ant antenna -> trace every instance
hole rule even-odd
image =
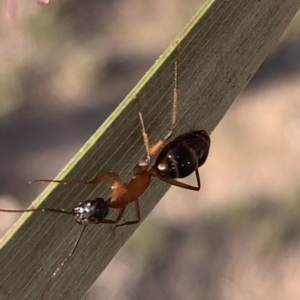
[[[44,300],[45,296],[47,291],[49,291],[49,287],[51,283],[54,276],[56,276],[69,259],[71,258],[75,251],[84,232],[87,226],[88,225],[84,225],[83,228],[77,238],[71,251],[68,255],[55,271],[52,275],[52,277],[47,284],[43,292],[42,296],[42,300]]]
[[[17,213],[32,212],[39,212],[37,211],[44,212],[53,212],[66,214],[73,215],[73,213],[69,211],[62,210],[50,208],[39,208],[35,209],[30,209],[20,210],[16,210],[0,209],[1,212]]]
[[[74,215],[74,213],[69,211],[62,210],[51,208],[38,208],[36,209],[15,210],[1,209],[0,210],[2,212],[16,213],[33,212],[52,212],[65,214]],[[67,257],[56,270],[53,274],[54,277],[57,274],[61,268],[73,254],[76,249],[77,246],[83,233],[85,228],[86,228],[86,225],[85,225],[82,230],[75,243],[72,250]]]

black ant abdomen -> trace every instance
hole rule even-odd
[[[165,146],[160,153],[157,158],[154,167],[156,172],[159,177],[164,178],[184,178],[188,176],[204,164],[207,158],[209,152],[210,144],[210,138],[206,131],[203,130],[199,131],[193,131],[179,136]]]
[[[204,164],[205,163],[208,156],[210,147],[210,142],[211,144],[210,138],[208,134],[205,130],[202,130],[198,131],[193,131],[190,136],[194,136],[197,138],[195,139],[193,144],[193,137],[190,140],[190,141],[189,145],[196,151],[198,159],[198,168]]]
[[[98,224],[102,222],[107,216],[109,212],[109,209],[104,199],[102,198],[96,198],[94,199],[90,199],[83,202],[80,202],[77,206],[73,208],[72,215],[74,215],[74,217],[77,223],[84,225],[93,224]]]

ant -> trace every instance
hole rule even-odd
[[[67,179],[63,180],[55,180],[39,179],[31,182],[53,182],[61,184],[77,183],[82,184],[98,184],[105,180],[112,179],[111,188],[111,195],[106,201],[99,197],[81,202],[70,211],[61,209],[47,208],[41,208],[21,210],[12,210],[0,209],[3,212],[52,212],[72,215],[79,224],[84,225],[71,251],[68,256],[60,265],[53,274],[54,277],[74,253],[84,231],[88,224],[97,224],[102,223],[115,225],[114,229],[121,226],[132,225],[140,222],[140,215],[139,198],[146,190],[150,184],[152,177],[156,177],[168,184],[191,190],[199,191],[201,186],[199,172],[198,168],[204,164],[208,156],[210,145],[210,138],[207,132],[203,130],[193,131],[180,135],[166,145],[166,143],[173,135],[177,122],[178,84],[178,62],[176,57],[175,63],[173,97],[172,122],[171,129],[163,139],[150,146],[148,135],[145,128],[139,100],[135,97],[139,110],[139,117],[142,129],[142,134],[146,152],[146,157],[138,162],[134,169],[134,176],[128,184],[123,183],[117,173],[110,172],[96,176],[94,179],[88,181]],[[120,224],[119,223],[124,213],[126,207],[130,202],[134,202],[136,215],[136,219],[131,221],[126,221]],[[192,186],[176,180],[178,178],[184,178],[192,174],[195,171],[197,186]],[[118,217],[114,220],[106,219],[110,208],[119,209]],[[151,158],[161,149],[153,166],[151,166]]]

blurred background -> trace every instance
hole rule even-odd
[[[299,299],[300,295],[300,37],[300,15],[298,14],[273,51],[213,133],[210,156],[201,171],[202,189],[197,193],[173,187],[118,254],[91,289],[84,300],[107,299],[195,299],[216,300]],[[27,185],[30,179],[54,177],[120,102],[180,31],[201,5],[201,1],[167,0],[119,0],[51,1],[49,5],[39,6],[32,0],[18,1],[17,16],[5,17],[5,5],[1,6],[0,50],[0,207],[14,209],[27,207],[44,187],[43,185]],[[2,236],[20,215],[1,213],[0,230]]]

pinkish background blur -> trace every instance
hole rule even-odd
[[[300,299],[300,60],[300,15],[298,15],[281,40],[212,135],[212,146],[208,161],[201,170],[202,188],[200,193],[186,191],[173,187],[108,267],[84,300],[194,299],[215,300],[261,299],[285,300]],[[43,185],[27,185],[29,180],[41,177],[53,178],[105,119],[170,43],[200,6],[199,1],[167,0],[122,0],[51,1],[49,5],[39,6],[32,0],[18,1],[18,13],[15,21],[5,19],[3,10],[0,28],[0,207],[10,208],[27,207],[43,188]],[[0,231],[1,236],[18,218],[19,214],[0,214]]]

